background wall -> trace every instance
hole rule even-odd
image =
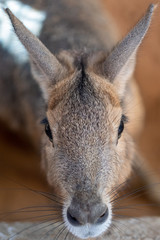
[[[0,125],[0,205],[0,211],[7,211],[20,208],[21,207],[47,203],[48,200],[30,190],[25,189],[23,184],[37,190],[43,190],[48,191],[49,189],[42,172],[40,169],[40,158],[35,148],[31,144],[27,138],[20,133],[16,133],[9,131],[2,122]],[[151,171],[155,171],[160,176],[160,13],[160,6],[158,6],[149,31],[139,51],[135,75],[141,91],[145,106],[146,112],[146,117],[142,134],[140,139],[139,146],[144,156],[147,160],[151,167]],[[101,0],[105,8],[109,10],[115,21],[120,31],[120,36],[124,36],[144,13],[151,0],[117,0]],[[130,216],[141,215],[160,215],[160,209],[153,205],[147,206],[143,205],[140,210],[130,212]],[[127,199],[124,205],[135,204],[150,204],[151,202],[147,197],[142,194],[143,197]],[[141,183],[137,182],[131,185],[130,192]],[[9,216],[8,219],[11,220],[18,218],[15,214],[13,216]]]

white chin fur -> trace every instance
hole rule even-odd
[[[67,210],[68,206],[64,206],[63,211],[63,216],[65,224],[70,233],[71,233],[75,236],[81,239],[85,239],[97,237],[104,233],[110,227],[112,218],[112,211],[111,204],[107,204],[108,208],[108,217],[106,221],[102,224],[89,224],[89,223],[85,225],[81,226],[72,226],[69,222],[67,218]]]

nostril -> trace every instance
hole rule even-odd
[[[100,218],[103,218],[104,217],[106,213],[105,213],[101,215]]]
[[[105,222],[107,220],[108,216],[108,207],[105,212],[100,216],[96,223],[101,224]]]
[[[71,214],[69,208],[67,211],[67,218],[71,225],[72,224],[74,226],[80,226],[81,225],[77,219],[75,219],[77,218],[72,215],[74,214]]]

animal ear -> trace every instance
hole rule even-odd
[[[26,28],[20,20],[16,18],[12,12],[7,8],[6,10],[5,10],[9,17],[11,21],[14,28],[16,34],[24,46],[27,50],[29,54],[31,59],[31,63],[32,71],[33,75],[39,83],[44,93],[45,91],[46,93],[48,87],[52,84],[55,84],[57,79],[61,72],[63,72],[63,68],[62,66],[55,56],[45,47],[43,43]]]
[[[128,80],[129,80],[132,75],[133,74],[136,62],[136,56],[137,50],[147,32],[150,25],[151,19],[155,5],[151,4],[148,9],[145,15],[137,24],[120,43],[116,46],[108,57],[105,61],[103,66],[103,70],[105,75],[115,86],[120,98],[123,98]]]

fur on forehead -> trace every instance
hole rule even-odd
[[[81,108],[85,102],[90,105],[86,113],[87,115],[96,112],[99,116],[101,120],[104,118],[104,115],[109,116],[109,122],[120,121],[122,112],[120,101],[118,95],[117,95],[113,85],[106,79],[96,74],[90,69],[85,65],[82,64],[79,68],[75,68],[74,72],[64,79],[60,81],[51,88],[50,97],[48,103],[48,109],[47,114],[49,122],[52,124],[60,122],[63,115],[70,114],[71,109],[69,105],[74,102],[74,106],[81,111],[86,111],[85,108]],[[94,104],[95,100],[99,106],[98,109]],[[77,101],[77,98],[80,99],[80,102]],[[82,106],[80,108],[79,102]],[[95,114],[91,117],[94,118]]]
[[[55,108],[58,103],[62,101],[65,97],[70,95],[70,93],[74,91],[77,87],[77,85],[82,86],[84,83],[84,90],[87,90],[87,86],[85,86],[85,82],[89,83],[90,86],[94,92],[96,96],[97,97],[103,101],[109,100],[112,106],[116,107],[120,107],[120,101],[113,84],[112,84],[105,78],[101,75],[97,74],[97,69],[95,69],[93,62],[88,61],[91,59],[89,55],[85,53],[81,53],[73,52],[75,53],[71,52],[64,51],[59,55],[59,59],[65,61],[65,64],[68,60],[68,65],[70,65],[70,72],[69,70],[67,77],[62,80],[61,80],[56,84],[51,86],[49,92],[50,97],[48,103],[48,110],[51,110]],[[97,63],[103,61],[103,55],[100,53],[97,58]]]

